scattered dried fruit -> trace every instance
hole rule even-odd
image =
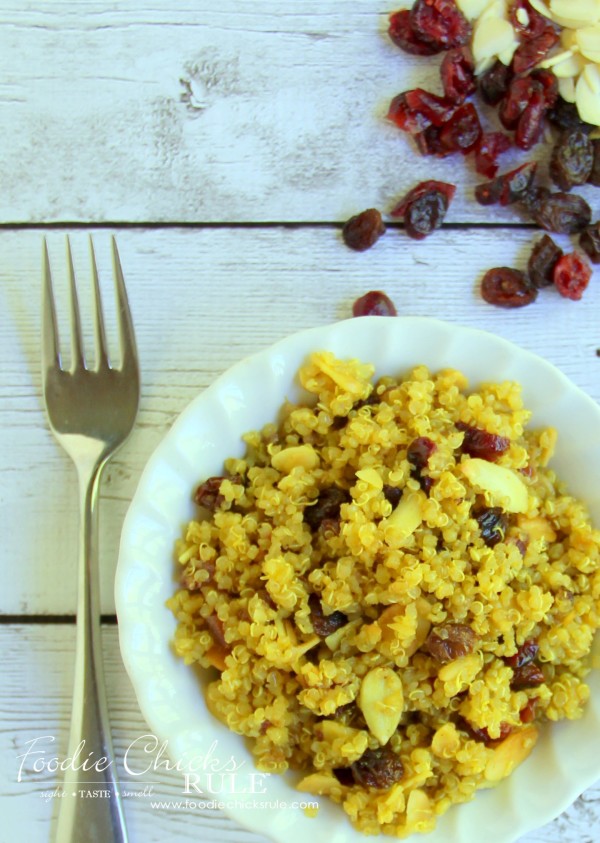
[[[364,211],[350,218],[343,226],[342,235],[346,245],[356,251],[364,251],[372,247],[386,230],[382,220],[381,213],[377,210],[372,208]]]
[[[559,188],[564,191],[569,191],[572,187],[585,184],[590,177],[594,160],[594,152],[592,142],[587,133],[580,129],[576,129],[562,134],[554,146],[550,163],[550,177]]]
[[[509,267],[497,267],[487,271],[482,279],[481,288],[481,293],[484,300],[489,303],[501,307],[510,308],[521,307],[531,304],[537,297],[537,291],[524,273]]]
[[[395,305],[387,295],[381,291],[369,291],[353,303],[352,312],[354,317],[365,316],[397,316],[397,311]]]
[[[532,212],[533,219],[543,228],[552,232],[570,234],[579,233],[591,223],[591,209],[588,203],[580,196],[561,192],[547,194]]]
[[[557,262],[554,269],[554,283],[561,295],[572,300],[580,300],[589,283],[591,277],[592,271],[590,266],[584,258],[576,252],[572,252],[561,257]]]
[[[580,245],[594,265],[600,263],[600,222],[596,222],[586,228],[581,234],[579,240]]]
[[[500,458],[508,449],[510,445],[510,440],[506,437],[501,436],[479,428],[468,425],[463,422],[459,421],[455,424],[457,429],[464,432],[464,436],[463,441],[460,447],[461,452],[467,454],[472,457],[476,457],[494,462]]]
[[[537,163],[526,163],[511,171],[497,177],[492,181],[478,185],[475,189],[475,198],[481,205],[489,205],[498,203],[505,206],[522,199],[528,192],[532,186],[537,168]]]
[[[450,202],[454,195],[456,189],[454,185],[431,180],[420,183],[414,188],[389,212],[392,217],[403,217],[407,234],[414,239],[422,239],[441,226]]]
[[[543,287],[551,286],[554,282],[554,268],[557,262],[563,253],[549,235],[544,235],[534,246],[528,261],[528,273],[530,281],[535,287],[539,289]]]

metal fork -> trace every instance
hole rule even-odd
[[[90,236],[90,247],[95,310],[95,364],[92,368],[86,360],[70,242],[67,236],[67,257],[71,305],[71,366],[67,371],[62,364],[48,250],[45,240],[43,254],[43,329],[42,352],[44,398],[51,429],[76,465],[80,492],[80,522],[75,672],[70,739],[56,834],[56,843],[127,843],[127,834],[110,732],[103,671],[100,622],[98,560],[98,496],[102,469],[131,432],[137,414],[140,390],[139,368],[133,326],[116,241],[112,240],[113,271],[116,293],[121,356],[120,367],[113,367],[109,358],[93,243]]]

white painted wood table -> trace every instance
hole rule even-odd
[[[0,0],[0,349],[1,356],[0,627],[2,662],[0,689],[0,843],[50,841],[56,811],[53,773],[25,770],[19,782],[19,757],[32,739],[53,735],[57,754],[64,753],[69,724],[75,625],[76,480],[72,466],[49,432],[42,407],[39,364],[41,248],[46,236],[64,304],[64,238],[70,232],[79,276],[88,276],[87,235],[94,235],[104,285],[110,284],[109,235],[118,239],[136,325],[143,373],[141,408],[135,433],[107,469],[101,500],[102,612],[111,719],[118,756],[146,729],[119,655],[112,587],[122,520],[146,460],[188,401],[237,360],[294,331],[350,316],[352,300],[370,289],[386,290],[402,315],[433,315],[495,332],[550,360],[593,398],[600,400],[600,277],[595,277],[582,302],[573,303],[545,290],[531,307],[508,312],[485,305],[476,288],[484,270],[497,264],[524,267],[534,234],[512,209],[484,210],[473,202],[474,170],[462,160],[419,158],[405,137],[382,119],[391,96],[414,85],[435,86],[436,63],[402,56],[384,35],[390,6],[369,0],[172,0],[101,2],[93,0]],[[435,171],[435,177],[459,184],[445,227],[420,244],[394,225],[369,253],[352,253],[341,242],[341,222],[371,205],[386,211],[403,192]],[[132,843],[204,840],[210,843],[260,843],[262,838],[242,830],[218,811],[187,812],[176,806],[181,794],[179,778],[161,772],[153,794],[172,806],[157,809],[146,795],[125,801]],[[524,843],[589,843],[600,840],[600,782],[556,821],[522,839]],[[600,194],[583,190],[598,217]]]

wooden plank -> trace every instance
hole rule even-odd
[[[391,229],[369,253],[357,254],[345,248],[336,228],[277,228],[217,229],[122,230],[117,235],[135,319],[143,378],[141,409],[134,435],[108,466],[102,490],[101,511],[102,610],[114,612],[112,589],[121,523],[145,462],[181,410],[219,374],[240,359],[297,330],[350,317],[352,300],[370,289],[383,289],[394,299],[400,314],[437,316],[497,333],[553,362],[596,400],[600,399],[597,317],[600,301],[600,285],[591,286],[581,303],[571,302],[546,289],[531,307],[510,311],[493,308],[480,299],[475,285],[487,267],[504,264],[524,267],[530,243],[530,231],[498,232],[493,240],[487,231],[441,231],[424,243],[416,243]],[[42,235],[39,231],[13,232],[0,232],[0,264],[2,268],[0,338],[4,374],[0,383],[0,528],[5,562],[0,567],[0,614],[74,613],[77,494],[73,467],[48,430],[42,404],[39,358],[39,285]],[[63,231],[48,234],[62,321],[66,315]],[[96,247],[103,285],[110,290],[109,231],[96,232]],[[88,278],[87,234],[75,232],[72,239],[77,271],[82,281]]]
[[[34,772],[32,758],[21,759],[29,747],[42,749],[62,759],[66,757],[74,647],[74,626],[49,625],[0,626],[0,644],[4,653],[3,680],[0,690],[0,796],[3,800],[3,840],[27,839],[28,843],[46,843],[55,818],[56,800],[47,796],[56,786],[56,776],[47,770]],[[120,659],[116,628],[103,629],[105,664],[111,722],[122,783],[131,791],[142,795],[125,799],[126,815],[132,843],[169,843],[204,840],[214,843],[266,843],[262,837],[243,830],[217,810],[180,808],[182,787],[179,773],[152,770],[153,794],[143,794],[142,780],[127,773],[122,763],[129,746],[129,770],[143,771],[154,757],[143,753],[141,738],[148,730],[139,712],[133,691]],[[600,781],[578,799],[571,808],[555,821],[522,838],[520,843],[587,843],[600,838],[600,786]],[[54,746],[47,740],[48,736],[55,738]],[[21,763],[23,768],[20,782],[18,778]]]
[[[403,55],[386,36],[388,9],[374,0],[304,0],[290,4],[253,0],[197,3],[133,0],[112,4],[69,0],[35,5],[2,0],[0,12],[0,174],[3,193],[0,222],[102,221],[341,221],[371,205],[388,212],[402,194],[420,180],[433,177],[460,185],[447,219],[456,222],[521,221],[514,209],[484,209],[474,203],[471,190],[477,181],[472,162],[455,155],[441,161],[418,156],[414,146],[385,117],[391,97],[417,85],[440,92],[438,60]],[[506,154],[503,166],[548,154],[540,148],[527,155]],[[497,127],[496,116],[483,109],[486,127]],[[588,188],[598,217],[598,192]]]

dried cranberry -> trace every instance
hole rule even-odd
[[[455,110],[456,105],[448,100],[431,93],[420,88],[416,88],[399,94],[391,101],[388,112],[387,117],[401,129],[411,134],[415,134],[423,131],[432,125],[441,126],[445,124]]]
[[[512,656],[504,658],[505,663],[513,669],[522,667],[534,661],[537,657],[539,650],[539,645],[535,639],[528,639],[518,648],[517,653]]]
[[[546,113],[547,120],[561,129],[571,130],[572,129],[582,129],[588,132],[592,131],[595,127],[581,119],[577,107],[574,103],[569,103],[559,96],[554,106]]]
[[[342,504],[350,500],[350,495],[347,491],[336,486],[332,486],[326,488],[321,491],[317,499],[316,503],[305,507],[304,511],[303,518],[313,532],[317,531],[325,519],[334,519],[340,517],[340,509]]]
[[[393,750],[390,745],[386,744],[375,749],[367,749],[359,759],[351,765],[352,774],[356,783],[364,787],[370,787],[378,789],[386,789],[401,779],[404,774],[404,769],[401,759]]]
[[[476,633],[466,624],[449,623],[433,627],[424,644],[425,650],[437,661],[443,664],[453,661],[474,651],[478,641]]]
[[[580,235],[579,243],[581,247],[594,264],[600,263],[600,222],[597,222],[587,227]]]
[[[519,148],[526,151],[530,149],[537,143],[540,138],[543,126],[543,120],[547,107],[543,91],[535,90],[532,94],[528,104],[519,118],[515,134],[515,145]]]
[[[516,33],[524,39],[528,39],[535,38],[542,34],[548,26],[548,19],[543,16],[535,10],[527,0],[516,0],[511,9],[510,14],[510,21]]]
[[[404,217],[404,222],[407,234],[414,239],[422,239],[441,226],[450,202],[454,195],[456,188],[450,184],[430,180],[421,183],[414,188],[394,207],[390,213],[392,217]]]
[[[372,247],[386,230],[380,212],[376,209],[370,208],[350,218],[344,225],[342,231],[342,236],[346,245],[356,251],[364,251]]]
[[[506,96],[502,100],[499,107],[498,114],[501,122],[504,127],[510,130],[516,129],[518,125],[519,119],[529,104],[534,92],[543,95],[544,90],[542,84],[528,76],[526,77],[516,77],[510,82]]]
[[[505,535],[508,524],[506,516],[502,508],[481,506],[473,509],[472,514],[479,526],[481,538],[487,546],[492,547],[504,540]]]
[[[355,301],[352,308],[353,317],[366,316],[396,316],[397,312],[395,306],[391,300],[384,292],[378,291],[370,291]]]
[[[520,721],[525,724],[533,722],[535,720],[536,712],[536,708],[538,701],[538,697],[531,697],[525,705],[520,711],[519,715],[520,717]]]
[[[592,270],[588,262],[578,252],[573,252],[562,256],[557,262],[554,269],[554,283],[560,294],[564,297],[574,300],[580,300],[589,283],[592,274]]]
[[[431,43],[421,40],[418,35],[413,29],[410,20],[410,10],[401,10],[390,15],[388,32],[389,36],[393,43],[405,52],[415,55],[430,56],[440,52],[442,48]]]
[[[482,98],[487,104],[495,106],[503,99],[507,92],[514,75],[512,68],[497,60],[490,69],[484,72],[479,79],[479,87]]]
[[[310,612],[309,616],[312,624],[314,633],[321,638],[325,638],[347,624],[348,620],[347,616],[343,612],[337,611],[327,614],[323,610],[322,601],[316,593],[311,593],[308,601]]]
[[[537,208],[532,209],[532,216],[539,225],[547,231],[569,234],[579,233],[591,223],[591,208],[581,196],[560,192],[550,194],[541,200]]]
[[[461,451],[471,456],[489,461],[495,461],[510,447],[510,439],[489,432],[483,429],[472,426],[460,421],[454,426],[465,433],[461,447]]]
[[[523,272],[507,267],[497,267],[487,271],[483,278],[481,286],[481,293],[484,300],[489,303],[500,307],[511,308],[526,306],[533,302],[537,296],[537,291]]]
[[[454,0],[416,0],[410,11],[410,20],[413,30],[419,38],[444,50],[454,47],[462,46],[468,43],[471,33],[471,26],[458,8]]]
[[[449,99],[457,102],[461,102],[476,90],[476,84],[474,71],[475,65],[470,51],[464,47],[450,49],[445,55],[440,68],[441,78],[445,96]]]
[[[556,102],[559,94],[558,89],[558,81],[556,77],[550,70],[544,69],[537,69],[530,74],[531,78],[542,86],[545,101],[547,108],[552,108]]]
[[[460,152],[465,155],[474,149],[478,144],[482,134],[482,129],[477,112],[473,104],[469,102],[459,107],[441,129],[440,140],[442,147],[450,152]]]
[[[536,687],[544,683],[545,679],[543,672],[538,664],[532,662],[513,669],[513,676],[510,682],[510,687],[513,691],[532,687]]]
[[[403,493],[402,488],[392,486],[388,484],[384,484],[382,489],[385,499],[395,508],[399,502],[401,498]]]
[[[442,129],[434,126],[430,126],[422,132],[414,135],[413,136],[417,146],[422,155],[434,155],[438,157],[445,157],[453,153],[442,145],[441,138]]]
[[[498,156],[507,151],[511,146],[511,142],[508,136],[501,132],[489,132],[482,135],[475,152],[475,166],[477,172],[489,178],[493,178],[496,175],[498,168],[497,160]]]
[[[552,285],[554,281],[553,271],[558,259],[562,256],[563,252],[552,239],[549,235],[544,235],[534,246],[528,261],[528,274],[530,280],[537,289]]]
[[[520,74],[526,74],[536,66],[539,62],[545,58],[550,50],[559,41],[559,37],[556,31],[548,25],[540,34],[528,39],[524,40],[515,51],[512,62],[515,73]]]
[[[553,148],[549,169],[551,179],[564,191],[569,191],[573,186],[584,185],[590,177],[594,161],[594,151],[592,142],[587,133],[579,129],[563,133]]]
[[[478,185],[475,190],[475,197],[478,202],[483,205],[496,204],[507,205],[522,199],[528,192],[533,182],[537,167],[537,163],[526,163],[516,169],[497,177],[493,181]]]
[[[410,475],[419,482],[422,489],[428,494],[433,484],[433,478],[423,475],[422,471],[428,466],[428,462],[431,455],[436,449],[435,443],[429,437],[419,437],[412,441],[407,450],[407,459],[413,467]]]

